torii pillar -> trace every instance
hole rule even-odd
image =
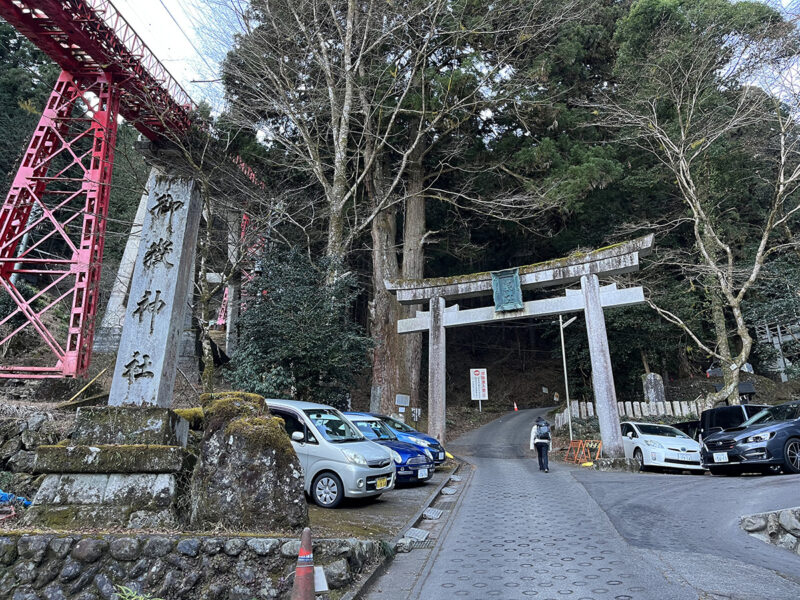
[[[441,297],[434,297],[430,301],[429,358],[429,369],[428,410],[429,414],[428,425],[428,433],[443,442],[445,438],[446,426],[446,334],[444,321],[445,307],[445,299]]]

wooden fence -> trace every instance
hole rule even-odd
[[[702,409],[699,403],[695,401],[676,401],[661,403],[637,402],[617,402],[618,413],[621,418],[636,419],[643,417],[658,416],[683,417],[687,420],[697,419]],[[594,403],[571,401],[571,413],[573,419],[584,419],[594,417],[596,413]],[[567,426],[568,421],[567,408],[555,415],[554,429],[558,429]]]

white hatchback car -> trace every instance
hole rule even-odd
[[[700,449],[700,444],[681,431],[668,425],[632,422],[625,422],[621,424],[625,454],[626,458],[633,458],[637,460],[642,468],[653,467],[687,470],[700,473],[705,470],[701,464]]]

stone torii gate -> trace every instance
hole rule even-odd
[[[402,334],[429,331],[429,434],[444,441],[446,432],[445,360],[446,328],[534,317],[542,317],[584,311],[591,359],[594,394],[605,455],[615,457],[624,456],[603,308],[634,305],[645,302],[642,287],[619,289],[614,285],[600,287],[598,279],[638,271],[639,259],[652,251],[654,236],[650,235],[602,249],[536,264],[492,273],[488,272],[432,279],[384,281],[387,290],[396,295],[399,302],[408,305],[429,303],[429,311],[418,311],[415,317],[398,320],[398,332]],[[522,302],[522,290],[568,285],[580,281],[581,290],[566,290],[565,296]],[[446,301],[494,294],[495,305],[460,311],[458,304],[447,307]]]

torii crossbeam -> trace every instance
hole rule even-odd
[[[534,317],[542,317],[581,311],[585,314],[591,359],[594,392],[605,453],[610,456],[621,456],[623,449],[603,309],[644,303],[642,287],[619,289],[614,285],[599,287],[599,278],[638,271],[639,259],[652,251],[653,235],[638,239],[595,251],[519,268],[519,282],[522,290],[564,285],[580,281],[581,290],[566,290],[566,296],[524,302],[518,310],[498,311],[492,306],[463,310],[456,305],[446,307],[447,300],[488,295],[493,293],[491,272],[435,279],[386,281],[385,286],[403,304],[429,303],[429,311],[418,311],[415,317],[398,320],[398,332],[402,334],[425,331],[429,332],[429,433],[444,442],[446,434],[445,352],[446,328]]]

